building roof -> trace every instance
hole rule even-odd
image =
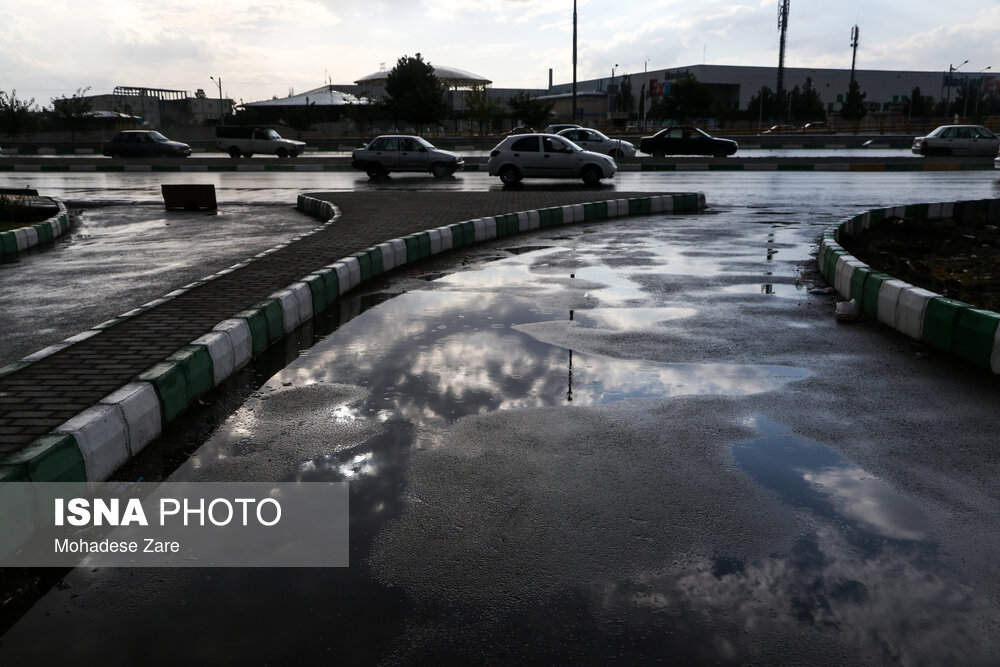
[[[246,103],[244,107],[281,107],[314,105],[319,107],[330,106],[343,106],[349,104],[367,104],[369,100],[347,93],[336,90],[329,84],[315,89],[287,97]]]
[[[456,68],[444,66],[433,66],[435,76],[448,86],[458,86],[487,85],[492,84],[492,81],[473,73]],[[359,85],[385,85],[389,70],[383,70],[367,75],[353,82]]]

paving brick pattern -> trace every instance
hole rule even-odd
[[[211,329],[218,322],[249,307],[314,270],[361,249],[428,228],[485,216],[600,200],[650,196],[646,193],[578,189],[561,191],[418,192],[389,191],[313,194],[336,204],[344,214],[336,224],[255,261],[248,266],[211,281],[0,379],[0,458],[4,458],[105,397],[154,364]],[[67,337],[79,332],[66,331]]]

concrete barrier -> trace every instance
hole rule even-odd
[[[162,420],[159,399],[152,384],[145,382],[131,382],[103,399],[100,403],[109,405],[118,410],[126,427],[127,445],[130,456],[134,456],[148,444],[160,435],[162,428]]]
[[[74,438],[83,457],[87,480],[103,480],[108,478],[116,469],[130,458],[130,454],[127,441],[127,427],[120,411],[111,405],[99,404],[85,410],[55,429],[53,433],[70,435]]]

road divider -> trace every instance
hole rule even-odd
[[[920,218],[930,220],[948,218],[994,225],[1000,223],[1000,199],[919,204],[873,209],[846,218],[822,235],[817,256],[817,269],[843,298],[854,300],[863,313],[913,338],[1000,375],[1000,315],[910,284],[879,271],[854,257],[841,245],[866,230],[890,220],[901,218]]]

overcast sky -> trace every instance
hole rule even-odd
[[[491,79],[498,88],[545,88],[550,67],[556,83],[572,80],[572,0],[0,0],[0,89],[47,106],[52,99],[89,86],[90,94],[110,93],[117,84],[193,91],[202,87],[211,98],[219,95],[210,75],[222,80],[224,96],[249,102],[304,91],[330,82],[346,84],[419,51],[432,64],[461,68]],[[861,28],[857,68],[941,71],[968,59],[960,71],[976,72],[990,65],[1000,71],[1000,2],[996,0],[955,0],[945,3],[922,0],[791,0],[786,67],[851,67],[850,32],[855,23]],[[698,64],[777,65],[777,0],[650,0],[578,0],[578,79],[608,76],[617,63],[617,74]]]

